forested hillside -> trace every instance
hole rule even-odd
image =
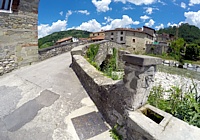
[[[158,30],[157,33],[166,33],[176,35],[176,32],[178,32],[178,36],[179,38],[183,38],[186,42],[190,44],[191,43],[197,44],[200,45],[200,29],[198,27],[184,23],[186,24],[182,24],[178,29],[177,31],[177,29],[174,25],[174,27],[170,27]]]
[[[46,47],[54,45],[54,43],[60,39],[71,36],[79,38],[88,38],[90,33],[91,32],[86,31],[78,30],[73,29],[73,30],[64,31],[56,32],[44,37],[39,39],[38,42],[39,49],[40,48],[46,48]]]

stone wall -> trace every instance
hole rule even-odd
[[[165,45],[150,44],[146,44],[146,54],[151,54],[162,55],[163,53],[167,53],[169,49],[169,46]]]
[[[33,62],[38,61],[38,35],[37,30],[38,8],[38,4],[39,0],[20,0],[19,6],[16,8],[18,9],[11,13],[0,13],[0,74],[3,74],[11,71],[19,66],[29,65]]]
[[[139,32],[134,32],[134,34],[133,36],[133,32],[127,32],[126,37],[126,45],[128,46],[128,50],[131,52],[136,53],[144,54],[146,50],[146,44],[152,43],[154,41],[152,40],[153,39],[147,38],[148,35],[142,32],[143,33]],[[134,38],[134,42],[133,40]]]
[[[75,42],[73,43],[67,43],[59,45],[52,46],[47,48],[41,49],[39,51],[39,60],[41,61],[55,56],[66,52],[71,51],[71,49],[78,46],[79,45],[81,44],[79,42]]]
[[[146,100],[147,100],[151,84],[154,80],[154,76],[156,69],[156,64],[160,64],[162,60],[152,57],[133,55],[128,54],[123,56],[123,60],[125,61],[125,75],[123,80],[119,81],[114,81],[110,78],[106,77],[100,72],[96,70],[93,66],[88,63],[82,55],[84,55],[88,45],[83,45],[75,48],[71,51],[72,57],[72,68],[76,73],[87,92],[96,105],[98,109],[101,113],[106,121],[112,126],[118,125],[117,129],[119,133],[123,135],[123,139],[132,140],[167,140],[171,139],[176,140],[183,140],[187,139],[194,140],[198,139],[200,136],[200,130],[196,127],[190,125],[176,118],[169,114],[149,105],[145,105]],[[151,119],[147,116],[147,109],[161,116],[160,122],[156,122]]]

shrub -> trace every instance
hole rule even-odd
[[[95,58],[96,54],[97,55],[99,48],[99,43],[98,45],[94,44],[91,44],[88,49],[86,53],[86,56],[89,60],[89,62],[93,62]]]
[[[169,113],[182,120],[200,128],[200,101],[198,96],[197,95],[197,89],[195,84],[193,82],[193,85],[188,91],[184,92],[183,91],[181,88],[177,87],[174,86],[169,89],[171,90],[165,91],[161,86],[157,86],[153,87],[150,93],[150,95],[148,99],[148,103],[156,107]],[[169,95],[168,99],[165,99],[163,93],[168,91]],[[195,94],[194,92],[195,90]]]

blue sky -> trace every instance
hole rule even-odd
[[[157,30],[161,28],[167,27],[175,25],[176,26],[182,23],[186,22],[190,24],[195,25],[200,28],[200,0],[55,0],[40,0],[39,8],[38,25],[38,32],[39,38],[45,36],[54,32],[72,29],[78,29],[85,30],[93,32],[103,30],[107,30],[122,27],[129,28],[135,28],[142,27],[143,25],[151,27]]]

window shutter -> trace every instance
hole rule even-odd
[[[14,12],[18,12],[18,8],[20,1],[21,0],[13,0],[12,7],[12,11]]]

